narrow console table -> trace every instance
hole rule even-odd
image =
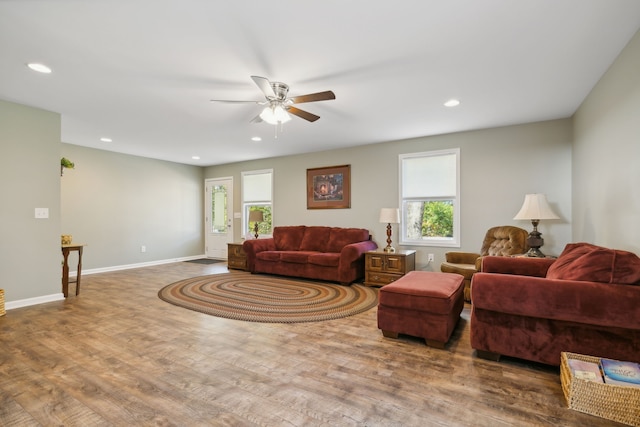
[[[61,247],[64,260],[63,262],[62,279],[62,289],[64,297],[68,297],[69,275],[69,270],[68,259],[70,252],[74,251],[78,251],[78,260],[76,282],[76,295],[79,295],[81,275],[82,259],[83,247],[87,245],[83,244],[78,244],[72,243],[70,244],[63,244]]]

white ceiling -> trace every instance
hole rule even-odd
[[[62,142],[195,165],[209,165],[321,150],[571,116],[640,26],[640,0],[326,0],[313,2],[301,0],[0,0],[0,99],[62,113]],[[295,116],[274,139],[275,126],[248,122],[260,112],[259,105],[210,103],[209,99],[258,100],[265,99],[249,76],[253,74],[289,84],[292,96],[333,89],[337,100],[298,105],[322,118],[312,124]],[[47,75],[32,72],[24,64],[42,61],[54,70]],[[454,109],[442,106],[450,98],[459,98],[462,104]],[[251,142],[251,136],[262,136],[262,143]],[[111,137],[113,142],[101,142],[100,137]]]

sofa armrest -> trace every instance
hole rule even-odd
[[[480,271],[490,273],[495,273],[541,277],[545,277],[548,269],[556,260],[552,258],[513,257],[499,256],[486,256],[482,258],[482,267]]]
[[[612,284],[582,281],[576,281],[480,272],[473,275],[472,286],[472,302],[474,309],[491,311],[527,317],[548,319],[592,325],[640,330],[640,286],[634,285]]]
[[[247,267],[249,271],[253,272],[255,262],[256,254],[263,251],[271,251],[275,250],[275,242],[273,238],[263,239],[245,240],[243,244],[243,251],[245,252],[247,259]]]
[[[455,251],[445,252],[445,261],[449,263],[460,264],[468,264],[475,265],[478,258],[480,258],[482,254],[477,253],[459,252]]]
[[[341,251],[340,260],[340,265],[350,266],[354,262],[360,259],[362,255],[366,252],[374,250],[378,247],[376,243],[371,240],[364,241],[350,244],[344,246]]]

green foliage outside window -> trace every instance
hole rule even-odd
[[[423,209],[421,233],[423,237],[453,237],[453,205],[451,201],[431,201],[423,203]]]

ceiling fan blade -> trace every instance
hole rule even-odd
[[[323,91],[325,92],[320,92],[312,94],[297,96],[289,99],[295,104],[302,103],[319,101],[328,100],[332,100],[336,98],[334,93],[331,91]]]
[[[273,89],[269,80],[263,77],[257,76],[251,76],[251,77],[256,84],[264,94],[267,98],[276,98],[277,96]]]
[[[289,107],[288,109],[287,107],[287,112],[297,116],[306,120],[310,122],[313,122],[319,119],[321,117],[316,115],[300,109],[293,107]]]
[[[211,99],[210,102],[230,103],[242,103],[261,104],[265,104],[265,102],[263,101],[253,101],[233,100],[223,100]]]
[[[259,123],[263,122],[263,119],[259,116],[261,115],[259,115],[255,116],[251,121],[250,119],[250,123]]]

